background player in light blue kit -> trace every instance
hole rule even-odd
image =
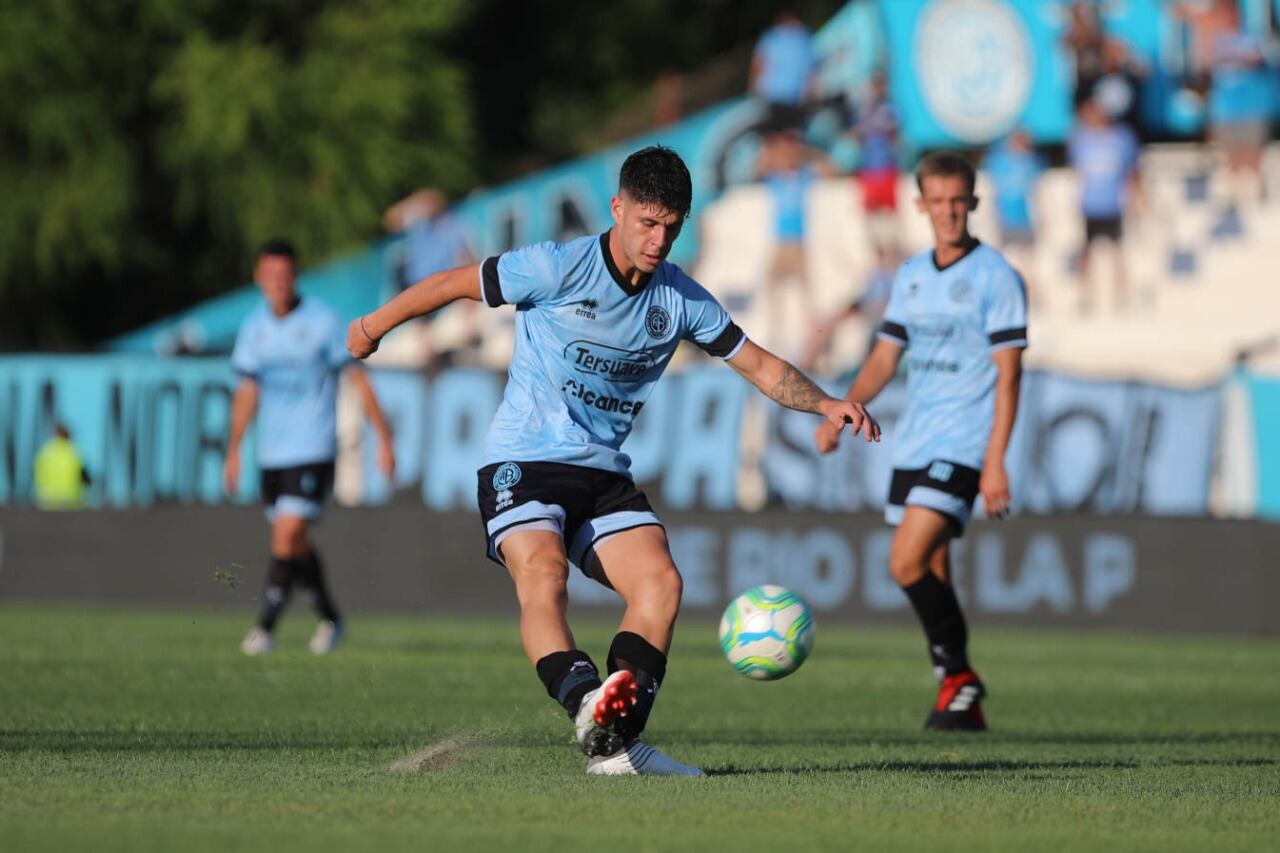
[[[336,410],[339,373],[346,368],[378,438],[378,465],[389,476],[395,470],[390,431],[363,367],[353,363],[345,349],[345,325],[335,312],[311,297],[302,300],[296,292],[296,256],[291,244],[275,239],[261,248],[253,275],[266,300],[242,323],[232,355],[232,367],[241,377],[233,398],[230,434],[224,468],[224,485],[229,493],[237,493],[240,479],[240,448],[250,421],[258,415],[257,454],[261,475],[261,490],[272,532],[268,578],[258,622],[241,643],[242,652],[255,656],[274,649],[273,630],[295,584],[307,591],[320,622],[309,644],[315,654],[327,654],[340,642],[343,631],[342,619],[328,592],[318,554],[308,535],[309,525],[319,519],[333,479],[337,442]]]
[[[753,344],[711,295],[666,258],[690,210],[692,189],[688,168],[672,150],[658,146],[633,153],[622,166],[618,194],[611,200],[612,229],[566,243],[541,243],[428,277],[348,328],[348,347],[356,357],[366,357],[395,326],[459,299],[483,300],[488,306],[516,305],[516,339],[504,398],[488,433],[478,492],[489,557],[507,567],[520,603],[522,645],[549,693],[573,719],[590,775],[698,775],[702,773],[638,742],[666,672],[667,655],[683,588],[660,521],[632,480],[622,444],[680,341],[689,340],[727,363],[778,404],[824,416],[836,435],[847,422],[869,440],[878,439],[878,427],[861,405],[829,397],[791,365]],[[577,647],[566,619],[568,563],[572,562],[591,578],[618,591],[627,608],[608,654],[608,678],[602,682],[591,658]]]
[[[897,527],[890,551],[890,571],[907,595],[922,624],[941,687],[925,727],[939,729],[986,729],[980,703],[986,690],[967,660],[967,627],[950,580],[950,541],[962,534],[977,495],[981,493],[986,513],[995,519],[1007,516],[1011,496],[1004,458],[1014,423],[1020,387],[1022,350],[1027,346],[1026,296],[1021,278],[997,251],[979,242],[967,230],[968,215],[977,207],[974,169],[957,154],[940,153],[924,158],[917,172],[918,209],[929,217],[936,246],[907,260],[896,275],[877,343],[846,395],[850,401],[871,402],[894,376],[904,351],[908,354],[908,402],[893,434],[894,470],[885,518]],[[820,451],[827,454],[838,444],[839,430],[820,424],[815,438]]]

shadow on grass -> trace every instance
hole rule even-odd
[[[366,735],[336,734],[298,734],[286,732],[202,732],[150,731],[145,732],[76,730],[70,731],[11,731],[0,731],[0,752],[10,753],[32,751],[61,753],[98,752],[133,752],[154,753],[172,751],[232,750],[255,751],[405,748],[422,739],[422,732],[383,733]]]
[[[1183,733],[1107,732],[1035,732],[1011,730],[998,730],[981,733],[886,730],[857,729],[852,727],[839,729],[734,729],[712,733],[683,729],[663,729],[664,736],[691,743],[739,746],[821,746],[840,747],[917,746],[950,743],[961,745],[1123,746],[1128,745],[1245,745],[1270,749],[1280,748],[1280,731],[1187,732]]]
[[[1237,767],[1270,766],[1279,763],[1274,758],[1224,758],[1220,759],[1168,759],[1140,760],[1118,759],[1042,761],[994,760],[966,761],[904,761],[840,763],[830,765],[802,764],[786,766],[740,767],[733,765],[704,769],[707,776],[739,776],[769,774],[786,774],[799,775],[825,773],[840,774],[871,773],[903,773],[972,775],[1051,771],[1056,774],[1079,770],[1105,770],[1174,767]],[[1056,778],[1055,775],[1039,775],[1032,778]]]

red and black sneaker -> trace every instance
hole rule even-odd
[[[972,670],[965,671],[944,677],[935,703],[926,720],[925,729],[936,730],[952,730],[985,731],[987,727],[980,703],[986,694],[985,686]]]

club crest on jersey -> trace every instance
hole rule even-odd
[[[956,281],[952,284],[949,292],[952,302],[961,302],[967,299],[971,290],[971,285],[967,280],[961,279]]]
[[[671,319],[669,313],[660,306],[654,305],[648,309],[645,320],[645,328],[650,337],[657,339],[662,339],[666,337],[671,327]]]
[[[495,490],[503,491],[508,490],[520,481],[522,474],[520,467],[516,463],[510,462],[505,462],[495,472],[493,477],[492,484]]]

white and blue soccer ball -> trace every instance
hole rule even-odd
[[[729,603],[721,619],[719,631],[721,649],[730,664],[741,674],[756,680],[776,680],[791,674],[806,660],[813,648],[816,633],[811,611],[803,599],[792,591],[778,585],[762,585],[748,589]]]

